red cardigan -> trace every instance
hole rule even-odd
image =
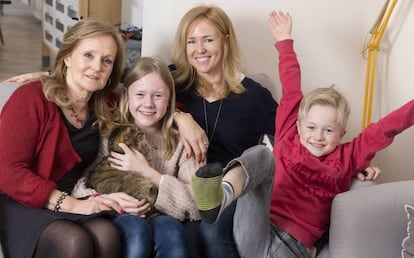
[[[0,118],[0,192],[21,203],[29,206],[42,208],[49,197],[51,191],[56,188],[56,182],[77,163],[80,162],[80,158],[73,148],[66,128],[64,124],[57,106],[46,99],[42,91],[42,82],[34,81],[17,88],[8,101],[4,106]]]

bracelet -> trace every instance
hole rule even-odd
[[[102,193],[98,192],[95,193],[91,195],[90,196],[90,197],[95,198],[102,195]]]
[[[59,212],[59,211],[61,207],[60,205],[62,204],[64,199],[65,199],[68,194],[68,193],[63,191],[57,200],[53,210],[55,212]]]

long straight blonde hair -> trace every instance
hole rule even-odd
[[[173,125],[174,121],[173,118],[175,110],[175,85],[170,71],[167,65],[158,57],[140,57],[129,70],[124,80],[124,90],[121,97],[119,107],[121,117],[120,120],[121,123],[134,123],[134,120],[129,111],[128,94],[128,87],[136,81],[151,73],[157,73],[168,88],[170,92],[169,101],[166,113],[161,122],[161,134],[164,141],[166,152],[163,158],[169,159],[176,149],[179,139],[179,134],[177,129]]]

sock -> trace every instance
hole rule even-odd
[[[222,181],[223,199],[221,206],[221,209],[218,215],[218,217],[219,217],[223,210],[231,204],[233,200],[234,196],[234,189],[230,182],[224,181]]]
[[[192,186],[196,202],[203,220],[208,223],[212,223],[216,222],[222,212],[233,200],[233,188],[229,182],[222,182],[223,174],[223,169],[220,163],[211,163],[199,169],[192,178]]]

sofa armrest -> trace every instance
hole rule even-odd
[[[355,190],[371,186],[376,185],[376,182],[372,180],[368,180],[362,181],[356,177],[353,177],[350,185],[349,190]]]
[[[329,252],[329,232],[328,230],[315,244],[315,246],[317,250],[317,254],[316,257],[319,258],[328,258],[330,257]],[[358,177],[353,177],[349,189],[349,190],[353,190],[360,189],[362,188],[371,186],[376,184],[375,181],[371,180],[362,181],[357,178]]]
[[[329,236],[329,253],[331,258],[347,258],[352,257],[356,258],[360,257],[367,258],[373,257],[378,258],[401,257],[401,244],[403,239],[407,234],[407,218],[404,208],[405,204],[414,204],[414,181],[402,181],[376,185],[369,187],[357,189],[340,194],[335,197],[332,206],[330,231]]]
[[[16,88],[20,86],[20,84],[19,83],[15,83],[1,82],[0,85],[0,112],[3,106],[7,101]]]

